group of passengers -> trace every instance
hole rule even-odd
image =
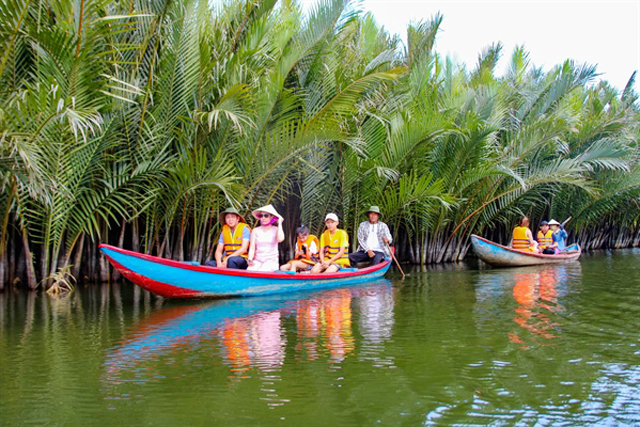
[[[564,225],[553,219],[549,221],[541,221],[539,227],[535,240],[533,234],[529,227],[530,223],[528,217],[523,217],[513,231],[512,247],[519,250],[544,254],[558,254],[566,249],[566,241],[568,234],[564,229]]]
[[[379,220],[382,216],[379,207],[371,206],[365,213],[369,220],[360,224],[357,232],[358,248],[356,252],[349,254],[349,238],[346,231],[339,228],[339,217],[334,213],[328,213],[324,221],[326,228],[319,239],[309,231],[308,227],[302,225],[296,229],[297,236],[294,259],[279,267],[278,244],[286,239],[283,229],[283,218],[271,204],[252,211],[252,215],[259,223],[252,230],[236,209],[230,207],[221,213],[219,219],[223,226],[215,253],[215,260],[208,261],[206,265],[222,268],[245,269],[249,271],[273,271],[278,270],[291,273],[300,271],[314,274],[335,272],[361,262],[370,261],[372,265],[378,264],[391,255],[389,245],[393,240],[387,225]]]

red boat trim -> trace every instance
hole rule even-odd
[[[536,258],[549,259],[557,259],[570,258],[574,257],[579,252],[572,252],[561,254],[553,254],[555,255],[547,254],[541,254],[530,252],[517,250],[506,246],[504,246],[474,234],[472,236],[487,243],[513,253],[529,256]]]
[[[180,288],[155,281],[145,276],[131,270],[122,265],[108,256],[106,256],[115,268],[128,280],[142,288],[155,294],[165,297],[192,297],[203,296],[202,292]]]
[[[224,275],[260,278],[265,278],[281,280],[317,280],[359,276],[377,271],[387,266],[392,260],[387,260],[382,263],[372,266],[352,271],[321,274],[295,274],[264,272],[260,272],[232,269],[224,269],[215,267],[199,265],[194,265],[131,251],[105,244],[100,244],[99,248],[113,251],[128,256],[134,257],[148,261],[184,269]],[[112,263],[121,271],[125,268],[107,256]],[[134,274],[141,278],[145,277],[130,270],[130,274]],[[125,275],[131,282],[138,283]],[[145,278],[145,280],[150,281],[150,279]],[[164,286],[171,286],[160,284]]]

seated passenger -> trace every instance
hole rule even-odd
[[[529,228],[529,219],[525,216],[520,220],[519,225],[513,231],[512,248],[517,250],[529,252],[537,252],[537,242],[533,238],[531,230]]]
[[[319,255],[320,261],[312,268],[311,273],[330,273],[339,271],[343,267],[349,267],[350,265],[348,254],[348,248],[349,244],[347,232],[337,228],[339,223],[337,215],[333,213],[326,214],[325,223],[327,229],[322,235],[320,239],[320,250]]]
[[[370,261],[372,266],[380,263],[384,260],[385,256],[392,257],[387,245],[392,241],[392,237],[388,227],[384,222],[380,222],[381,213],[378,206],[371,206],[366,214],[370,220],[360,223],[357,234],[358,242],[359,246],[357,251],[349,255],[350,264],[354,266],[359,262]]]
[[[260,225],[253,230],[250,240],[247,271],[277,271],[279,267],[278,247],[278,243],[284,241],[285,237],[282,226],[283,218],[275,209],[271,204],[252,211],[252,215],[259,220]]]
[[[279,270],[286,271],[291,271],[295,272],[298,270],[311,270],[314,265],[319,261],[318,255],[319,243],[316,236],[310,234],[308,227],[302,225],[296,229],[297,238],[294,259],[290,261],[286,264],[281,266]]]
[[[566,250],[566,240],[568,237],[568,235],[562,224],[553,219],[548,223],[553,233],[553,242],[551,248],[553,248],[556,254],[562,252]]]
[[[540,253],[547,254],[554,254],[555,252],[553,248],[551,248],[553,241],[552,237],[553,233],[549,228],[549,223],[546,221],[541,221],[540,225],[540,229],[537,234],[538,250]]]
[[[219,218],[223,226],[218,242],[215,254],[215,260],[211,260],[205,263],[205,265],[221,268],[243,269],[247,269],[248,264],[246,259],[250,241],[251,230],[237,210],[233,208],[228,208],[220,214]]]

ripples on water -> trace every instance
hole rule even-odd
[[[457,266],[412,272],[404,282],[394,277],[367,286],[291,295],[212,301],[164,301],[128,285],[85,288],[68,298],[54,300],[41,294],[0,293],[0,411],[2,424],[223,424],[329,424],[342,425],[453,424],[542,425],[565,424],[640,424],[640,327],[640,251],[621,251],[605,255],[585,256],[580,263],[501,270]]]

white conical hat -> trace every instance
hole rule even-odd
[[[554,219],[551,219],[548,223],[548,225],[559,225],[561,224]]]
[[[271,204],[265,206],[252,211],[252,215],[257,219],[258,219],[257,215],[259,212],[263,212],[268,213],[278,218],[282,221],[283,217],[279,214]]]

